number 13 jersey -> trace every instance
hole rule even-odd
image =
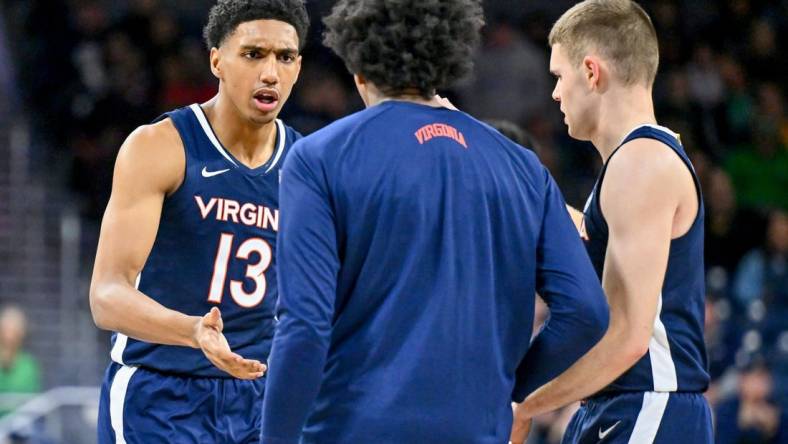
[[[200,106],[196,104],[164,114],[160,119],[171,118],[184,144],[186,165],[183,184],[164,200],[158,232],[149,256],[138,278],[138,289],[164,306],[189,315],[203,316],[215,305],[221,310],[225,335],[232,350],[244,357],[263,361],[267,359],[275,329],[274,309],[278,296],[275,254],[279,217],[278,206],[279,170],[290,147],[301,135],[276,119],[276,139],[272,156],[264,165],[251,169],[239,162],[219,141]],[[145,367],[163,372],[210,377],[230,377],[211,364],[199,349],[146,343],[115,332],[112,339],[111,359],[119,364]]]

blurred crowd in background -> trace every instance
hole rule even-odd
[[[707,285],[706,333],[712,383],[707,395],[715,412],[719,443],[788,443],[788,112],[785,107],[788,88],[788,1],[742,0],[641,1],[653,19],[660,40],[661,62],[654,93],[658,122],[679,133],[702,181],[706,208],[706,255]],[[167,110],[212,98],[217,88],[200,34],[212,2],[208,0],[5,0],[1,7],[0,58],[6,50],[0,82],[14,82],[9,109],[27,114],[34,135],[35,159],[60,172],[78,200],[85,226],[95,233],[110,191],[113,163],[118,149],[129,132]],[[558,0],[485,1],[487,23],[472,77],[445,93],[459,108],[481,119],[506,119],[525,129],[535,140],[533,148],[556,177],[569,203],[582,208],[601,163],[593,146],[569,139],[558,108],[550,96],[554,83],[548,71],[549,49],[546,39],[553,21],[575,2]],[[362,107],[345,67],[321,45],[321,20],[334,2],[317,0],[307,2],[313,24],[305,51],[302,74],[281,117],[305,135]],[[571,408],[540,419],[530,442],[543,444],[559,442]],[[0,391],[9,368],[3,324],[25,316],[16,309],[0,320]],[[87,241],[83,274],[89,276],[95,245]],[[39,386],[32,383],[24,386],[33,391]]]

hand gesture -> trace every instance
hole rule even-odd
[[[200,319],[195,328],[195,342],[213,365],[238,379],[251,380],[262,377],[267,369],[264,363],[251,359],[246,359],[232,351],[223,333],[223,322],[218,308],[214,307],[207,314]]]

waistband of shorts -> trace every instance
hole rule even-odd
[[[603,402],[620,396],[637,395],[642,395],[646,393],[665,393],[671,395],[696,395],[703,396],[704,392],[698,391],[674,391],[666,392],[644,391],[604,391],[591,396],[581,401],[581,405],[584,405],[590,402],[596,403],[597,402]]]
[[[120,368],[124,367],[135,368],[139,371],[141,371],[154,374],[161,377],[188,379],[231,381],[246,381],[235,377],[228,374],[225,376],[203,375],[183,373],[168,371],[142,365],[121,364],[113,361],[111,364]],[[267,375],[265,375],[253,381],[265,381]]]

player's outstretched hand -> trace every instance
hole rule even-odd
[[[532,419],[526,413],[521,404],[517,404],[514,409],[512,429],[510,437],[510,444],[524,444],[530,432],[532,424]]]
[[[254,359],[246,359],[232,351],[223,333],[223,322],[218,308],[213,307],[198,323],[195,329],[195,341],[208,359],[218,368],[239,379],[251,380],[262,377],[266,370],[266,365]]]

